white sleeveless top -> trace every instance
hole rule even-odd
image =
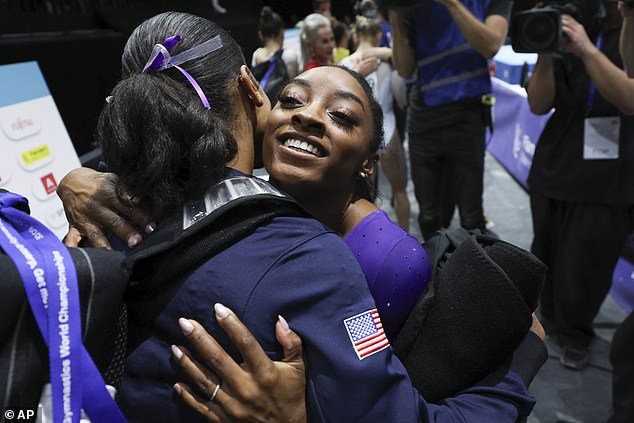
[[[376,70],[370,74],[365,78],[372,89],[375,98],[381,107],[384,115],[384,124],[385,144],[389,143],[396,129],[396,121],[393,106],[394,98],[392,86],[392,66],[386,62],[381,62]],[[339,64],[350,68],[354,68],[354,58],[350,60],[351,55],[342,60]]]

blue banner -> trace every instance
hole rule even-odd
[[[526,189],[528,175],[531,167],[536,145],[541,133],[551,114],[539,116],[532,113],[528,104],[527,98],[523,88],[509,84],[496,78],[492,78],[493,94],[496,100],[493,108],[494,130],[488,140],[488,150],[515,179]]]
[[[627,239],[621,256],[618,261],[613,274],[613,281],[610,294],[615,301],[626,313],[630,313],[634,308],[634,234]]]

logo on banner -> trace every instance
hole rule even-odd
[[[536,146],[532,141],[530,137],[523,129],[520,123],[516,123],[513,144],[513,157],[521,163],[525,168],[530,168],[535,151]]]
[[[357,356],[361,360],[374,354],[388,347],[389,343],[384,332],[380,318],[377,309],[373,309],[351,317],[344,320],[344,324]]]
[[[52,152],[47,144],[43,144],[41,145],[23,152],[19,156],[19,162],[23,169],[28,171],[32,171],[41,167],[51,162],[53,158]]]
[[[6,116],[8,115],[8,113],[4,113],[2,124],[3,131],[8,138],[17,141],[34,135],[40,132],[41,126],[39,122],[30,117],[24,117],[17,115]]]
[[[41,181],[45,191],[47,195],[50,195],[56,192],[58,186],[54,176],[52,172],[40,178]]]

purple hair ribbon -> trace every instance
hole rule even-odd
[[[173,67],[182,73],[195,90],[206,109],[210,109],[211,107],[201,87],[189,73],[178,65],[193,59],[209,54],[223,46],[220,36],[218,35],[199,45],[176,55],[172,57],[169,52],[174,46],[180,42],[180,35],[169,37],[161,44],[155,44],[152,53],[142,72],[153,71],[161,71]]]

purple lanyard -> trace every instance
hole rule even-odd
[[[265,89],[268,83],[271,76],[277,65],[277,59],[276,57],[277,53],[275,53],[269,60],[269,66],[266,73],[265,74],[260,82],[262,89]]]
[[[596,87],[591,77],[589,86],[587,99],[586,104],[586,111],[589,112],[592,108],[594,100],[596,93]],[[603,32],[600,32],[597,38],[596,47],[601,50],[603,43]]]
[[[27,203],[24,197],[11,193],[0,193],[0,247],[14,262],[23,281],[27,299],[44,340],[49,349],[51,385],[54,423],[80,423],[82,405],[93,423],[122,422],[126,421],[105,387],[105,383],[90,356],[82,345],[80,304],[76,271],[70,253],[54,234],[32,217],[12,207],[16,203]]]

